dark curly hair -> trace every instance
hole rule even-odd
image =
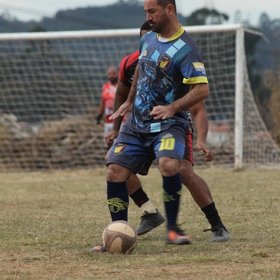
[[[170,4],[174,5],[175,9],[176,12],[176,4],[175,0],[157,0],[157,4],[161,6],[165,7]]]

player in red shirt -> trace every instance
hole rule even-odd
[[[114,107],[115,93],[116,93],[118,77],[118,70],[115,66],[110,66],[107,71],[107,76],[109,81],[104,84],[102,88],[102,93],[99,107],[97,116],[96,117],[97,124],[100,124],[101,120],[102,119],[104,114],[104,135],[106,135],[112,130],[113,126],[113,121],[108,118],[112,115]]]

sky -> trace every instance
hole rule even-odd
[[[190,4],[191,0],[176,0],[178,11],[185,16],[202,7],[214,8],[221,12],[228,14],[230,17],[229,23],[233,23],[234,15],[238,9],[240,11],[243,20],[249,20],[253,25],[257,25],[260,14],[266,12],[271,19],[280,18],[280,0],[196,0]],[[0,14],[6,13],[8,12],[12,17],[14,16],[21,20],[27,21],[28,20],[39,20],[44,16],[53,16],[58,10],[73,9],[78,7],[101,6],[117,2],[117,0],[42,0],[0,0]]]

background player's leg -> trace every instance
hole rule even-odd
[[[134,174],[131,174],[128,179],[127,182],[128,193],[129,195],[135,203],[142,211],[141,221],[140,224],[136,230],[138,235],[141,235],[146,233],[150,231],[163,223],[164,223],[165,219],[162,215],[149,199],[147,195],[144,191],[141,185],[140,179]]]
[[[204,213],[207,219],[211,226],[211,231],[213,232],[212,241],[221,242],[228,241],[229,237],[228,231],[222,222],[214,202],[209,188],[206,182],[199,176],[194,172],[191,162],[185,159],[181,162],[180,172],[181,180],[184,185],[188,188],[194,200]]]

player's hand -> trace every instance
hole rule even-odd
[[[169,118],[173,116],[175,112],[174,111],[172,106],[170,105],[163,106],[161,105],[157,105],[159,106],[155,106],[150,113],[151,116],[155,119],[160,119],[164,120]]]
[[[207,162],[212,161],[213,159],[213,155],[211,151],[208,147],[205,142],[200,142],[198,141],[195,146],[194,149],[196,151],[200,151],[202,152],[204,156],[204,160]]]
[[[124,102],[109,118],[110,120],[114,120],[119,117],[122,116],[122,117],[126,115],[126,113],[131,109],[132,103],[128,100]]]
[[[104,140],[107,147],[108,148],[110,148],[112,146],[114,139],[116,139],[119,133],[119,131],[115,130],[110,131],[108,134],[105,135]]]

